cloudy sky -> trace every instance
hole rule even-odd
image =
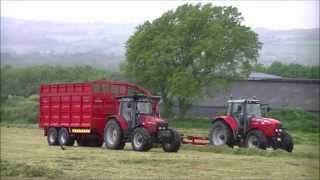
[[[56,21],[88,23],[91,22],[104,22],[124,24],[138,24],[147,20],[151,20],[157,18],[163,13],[185,3],[190,3],[195,4],[200,2],[204,4],[209,2],[215,5],[231,5],[237,7],[243,15],[245,19],[245,24],[254,27],[261,27],[273,29],[284,29],[319,28],[319,1],[302,0],[298,1],[231,1],[151,1],[90,1],[5,1],[1,0],[1,17],[9,17],[23,19],[37,20]]]

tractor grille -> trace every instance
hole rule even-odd
[[[168,128],[168,123],[162,123],[158,125],[158,130],[167,130]]]

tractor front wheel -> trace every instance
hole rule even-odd
[[[147,151],[151,149],[152,147],[152,140],[150,135],[148,131],[144,128],[136,128],[133,133],[132,140],[132,146],[135,151]]]
[[[266,149],[267,145],[267,140],[265,136],[261,131],[257,130],[251,130],[247,135],[245,141],[245,146],[249,148],[255,148]]]
[[[234,142],[233,137],[232,131],[231,130],[224,122],[220,121],[215,121],[212,126],[209,133],[209,140],[210,144],[218,146],[223,145],[227,145],[231,147],[233,147]]]
[[[293,140],[291,136],[287,131],[283,130],[281,140],[282,138],[282,143],[280,148],[285,150],[289,152],[292,152],[294,145],[294,144]]]
[[[181,139],[180,135],[177,131],[173,129],[169,129],[170,132],[171,130],[171,136],[172,134],[171,140],[170,142],[162,143],[162,147],[165,152],[177,152],[179,150],[181,143]]]

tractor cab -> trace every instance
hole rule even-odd
[[[119,103],[120,101],[119,109],[119,113],[125,120],[128,123],[129,129],[132,129],[139,125],[139,121],[140,117],[145,116],[149,116],[158,117],[160,116],[159,109],[159,105],[160,97],[156,96],[155,96],[133,95],[135,96],[126,96],[118,97]]]
[[[246,132],[248,129],[250,124],[250,120],[253,118],[260,118],[262,117],[261,108],[261,104],[259,100],[253,99],[241,99],[239,100],[229,100],[228,103],[228,109],[227,113],[228,115],[233,117],[237,122],[238,128],[239,128],[239,132],[242,133]]]

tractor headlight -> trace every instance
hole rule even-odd
[[[158,130],[166,130],[168,125],[165,123],[166,124],[161,124],[158,126]]]

